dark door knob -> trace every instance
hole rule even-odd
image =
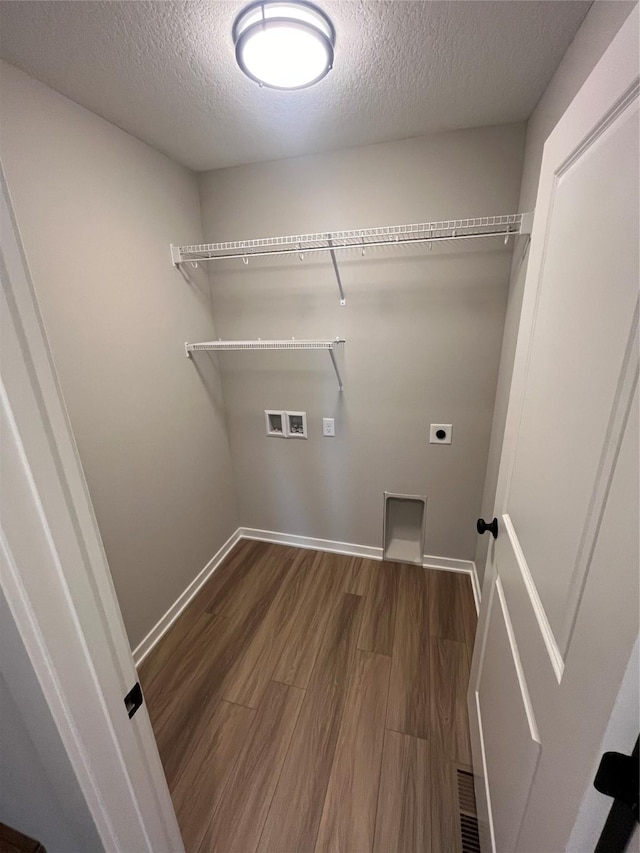
[[[497,539],[498,533],[498,522],[497,518],[493,518],[493,519],[490,523],[486,523],[484,519],[481,518],[477,520],[477,530],[479,534],[483,534],[488,531],[490,531],[494,539]]]

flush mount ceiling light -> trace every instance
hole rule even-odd
[[[330,19],[317,7],[307,2],[279,2],[275,0],[260,0],[244,9],[236,18],[233,28],[233,35],[237,62],[244,73],[262,86],[285,90],[305,88],[321,80],[332,68],[334,55],[335,31]]]

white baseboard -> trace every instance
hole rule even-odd
[[[434,556],[424,555],[423,560],[423,567],[446,571],[464,573],[470,576],[476,612],[479,612],[481,594],[481,590],[475,562],[468,560],[461,560]]]
[[[250,539],[333,553],[363,557],[370,559],[383,560],[383,548],[335,541],[242,527],[239,531],[241,538]],[[473,592],[476,611],[479,611],[480,588],[475,561],[448,558],[429,555],[423,555],[423,567],[439,570],[464,573],[470,576]]]
[[[250,528],[240,527],[239,532],[242,538],[286,545],[299,548],[316,550],[352,556],[357,556],[371,559],[382,560],[383,549],[378,547],[360,545],[316,538]]]
[[[246,539],[285,545],[377,560],[382,560],[384,550],[380,547],[368,546],[243,527],[239,527],[225,543],[149,632],[133,652],[134,663],[138,667],[204,585],[239,540]],[[480,590],[475,562],[471,561],[425,555],[423,559],[423,567],[439,570],[464,573],[470,575],[476,609],[479,610]]]
[[[222,562],[241,537],[240,529],[237,529],[210,560],[140,643],[133,651],[134,666],[138,667],[204,585]]]

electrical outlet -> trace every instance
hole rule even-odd
[[[335,418],[323,418],[323,436],[328,437],[335,437]]]
[[[451,444],[452,440],[452,424],[430,424],[430,444]]]

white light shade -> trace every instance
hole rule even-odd
[[[317,7],[304,3],[285,3],[274,0],[264,0],[247,7],[236,19],[233,30],[237,61],[244,73],[261,85],[279,89],[298,89],[311,85],[324,77],[332,67],[335,36],[333,28],[328,18]]]

